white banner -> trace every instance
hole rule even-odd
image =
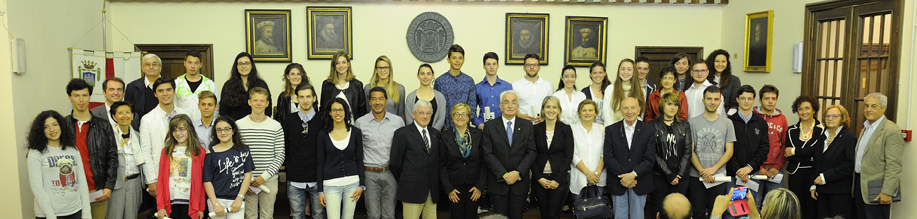
[[[106,58],[111,58],[113,63],[114,76],[123,79],[126,84],[141,77],[141,73],[140,62],[141,52],[107,52],[78,49],[71,49],[72,71],[72,78],[80,78],[84,80],[94,87],[91,99],[92,102],[104,102],[103,89],[102,83],[106,78]]]

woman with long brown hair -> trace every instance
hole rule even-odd
[[[602,109],[602,114],[604,126],[609,126],[614,123],[620,121],[624,118],[620,109],[621,102],[628,97],[633,97],[638,100],[638,104],[643,109],[645,105],[645,95],[634,76],[635,61],[628,59],[624,59],[620,61],[618,68],[618,73],[615,82],[605,89],[605,91]]]
[[[160,161],[157,185],[157,201],[158,217],[161,219],[167,216],[174,219],[185,218],[203,218],[203,214],[205,202],[205,193],[202,181],[202,174],[205,155],[205,150],[201,145],[190,118],[184,114],[178,114],[169,123],[168,134],[166,138]]]

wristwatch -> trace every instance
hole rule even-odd
[[[245,197],[242,195],[238,195],[236,196],[244,200]]]

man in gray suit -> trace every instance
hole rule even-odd
[[[117,128],[117,122],[114,121],[110,114],[110,109],[111,105],[115,102],[122,101],[124,96],[124,88],[125,84],[123,80],[119,78],[115,77],[111,77],[104,80],[103,85],[103,95],[105,98],[105,104],[90,109],[90,113],[94,116],[102,118],[106,118],[112,126],[113,130]]]
[[[888,219],[890,215],[890,207],[893,197],[898,196],[900,187],[899,183],[902,170],[902,158],[904,142],[900,134],[900,128],[893,122],[887,119],[884,115],[887,108],[887,97],[880,93],[870,93],[864,100],[864,113],[866,120],[857,144],[854,171],[854,200],[856,204],[859,218],[881,218]],[[881,188],[881,193],[870,195],[870,187]]]

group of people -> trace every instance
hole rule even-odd
[[[608,78],[605,65],[599,61],[588,67],[591,84],[577,91],[575,67],[564,66],[557,89],[540,76],[539,56],[530,53],[524,57],[524,77],[512,83],[498,78],[499,58],[493,51],[483,55],[484,79],[477,83],[462,71],[465,53],[460,45],[451,46],[447,60],[450,69],[436,78],[431,65],[419,65],[416,75],[421,86],[409,93],[396,81],[392,61],[384,55],[375,59],[372,78],[365,85],[355,78],[347,53],[334,54],[320,97],[302,65],[290,63],[283,72],[284,86],[273,107],[270,90],[247,52],[236,55],[230,77],[217,96],[214,82],[200,74],[201,53],[189,50],[184,61],[186,73],[175,79],[160,77],[162,62],[154,53],[142,57],[143,77],[127,84],[117,77],[104,80],[105,103],[89,110],[89,99],[93,87],[81,79],[72,79],[65,89],[74,109],[67,118],[54,111],[42,111],[32,123],[27,140],[30,180],[38,218],[134,218],[142,209],[153,209],[158,218],[273,218],[280,171],[284,171],[292,218],[353,218],[357,201],[363,198],[369,218],[395,218],[396,206],[400,201],[404,218],[436,218],[436,203],[449,202],[451,218],[476,218],[480,207],[513,219],[521,218],[529,202],[536,202],[542,218],[559,218],[563,209],[593,193],[610,195],[615,218],[643,218],[645,206],[661,218],[719,218],[731,200],[720,200],[738,186],[748,187],[749,207],[761,218],[817,218],[831,217],[888,218],[890,204],[898,195],[903,145],[897,125],[884,117],[888,98],[877,92],[864,98],[865,129],[858,135],[849,129],[851,117],[842,105],[827,106],[822,112],[816,98],[802,94],[792,103],[800,121],[790,127],[776,104],[780,90],[769,84],[757,90],[732,74],[727,51],[717,49],[705,59],[690,60],[684,53],[674,56],[671,66],[659,70],[660,86],[648,80],[649,60],[643,57],[620,60],[613,81]]]

